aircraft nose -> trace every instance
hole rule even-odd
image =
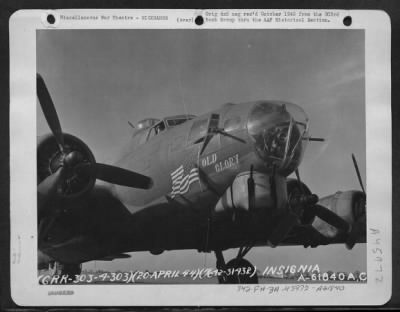
[[[281,174],[288,175],[296,169],[300,163],[304,149],[303,139],[307,130],[307,121],[301,121],[299,116],[294,117],[292,111],[302,111],[297,105],[283,102],[266,102],[257,102],[251,109],[248,120],[248,133],[255,147],[256,154],[262,159],[266,167],[271,171],[275,167]]]

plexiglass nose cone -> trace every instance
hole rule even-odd
[[[271,170],[274,168],[282,174],[287,175],[294,171],[300,163],[304,152],[307,128],[307,118],[304,112],[301,108],[294,104],[281,102],[257,102],[251,110],[248,119],[248,129],[249,135],[254,144],[255,152],[263,161],[267,168]]]

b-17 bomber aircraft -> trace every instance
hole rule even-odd
[[[366,197],[355,157],[353,161],[362,190],[348,190],[320,199],[300,180],[299,169],[307,142],[324,140],[309,136],[307,114],[298,106],[291,103],[267,100],[237,104],[224,104],[220,108],[200,116],[186,115],[173,116],[160,119],[145,119],[134,126],[131,140],[114,165],[98,164],[89,147],[77,137],[63,132],[52,100],[43,78],[37,74],[37,91],[38,99],[51,132],[38,140],[37,155],[39,268],[51,268],[54,274],[67,274],[73,276],[80,273],[82,263],[95,260],[110,260],[129,257],[128,252],[148,251],[156,255],[169,250],[193,250],[216,253],[216,268],[224,272],[230,269],[255,268],[244,258],[253,246],[302,246],[309,247],[343,243],[349,248],[366,241]],[[220,274],[219,283],[258,283],[257,275]],[[226,263],[222,251],[238,247],[238,255]],[[294,172],[297,179],[288,178]]]

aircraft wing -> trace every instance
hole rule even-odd
[[[120,249],[124,243],[123,232],[128,228],[131,215],[124,205],[121,204],[112,194],[110,188],[99,186],[96,185],[90,193],[74,200],[67,200],[60,198],[55,198],[50,202],[45,205],[48,206],[46,216],[39,218],[38,230],[39,240],[39,250],[54,259],[68,263],[80,263],[88,260],[99,259],[113,255],[118,255],[121,253]]]
[[[205,214],[193,209],[189,209],[185,206],[172,204],[166,199],[133,213],[114,195],[112,186],[106,185],[96,185],[89,193],[73,200],[68,200],[57,198],[47,204],[47,215],[39,219],[39,251],[46,256],[38,258],[44,262],[48,262],[49,258],[64,263],[81,263],[94,260],[109,260],[116,258],[126,257],[126,252],[147,251],[156,254],[168,249],[195,249],[198,239],[206,235],[206,220],[198,217]],[[53,206],[55,210],[51,212]]]

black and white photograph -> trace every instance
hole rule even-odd
[[[155,283],[266,283],[338,279],[349,282],[348,275],[353,274],[352,282],[366,281],[365,218],[365,129],[364,30],[180,30],[41,30],[37,32],[38,218],[39,269],[48,269],[61,278],[68,273],[70,280],[84,272],[83,283],[94,277],[96,283],[109,282],[117,272],[120,282]],[[197,269],[208,269],[213,271],[198,274]],[[43,275],[42,282],[51,281]],[[137,272],[133,277],[124,273]]]
[[[34,77],[36,112],[36,203],[34,240],[37,259],[31,259],[37,287],[74,294],[74,289],[121,289],[135,286],[134,290],[145,292],[149,285],[160,292],[167,287],[172,292],[175,286],[225,287],[230,291],[276,294],[295,292],[321,293],[332,292],[337,296],[351,287],[365,288],[376,279],[376,273],[370,277],[372,259],[368,236],[380,235],[380,230],[367,225],[377,216],[369,204],[370,179],[368,157],[367,82],[370,70],[366,61],[366,30],[360,27],[348,28],[182,28],[87,29],[47,27],[35,30],[35,73]],[[59,14],[57,23],[63,23],[63,15]],[[204,21],[214,16],[204,14]]]

